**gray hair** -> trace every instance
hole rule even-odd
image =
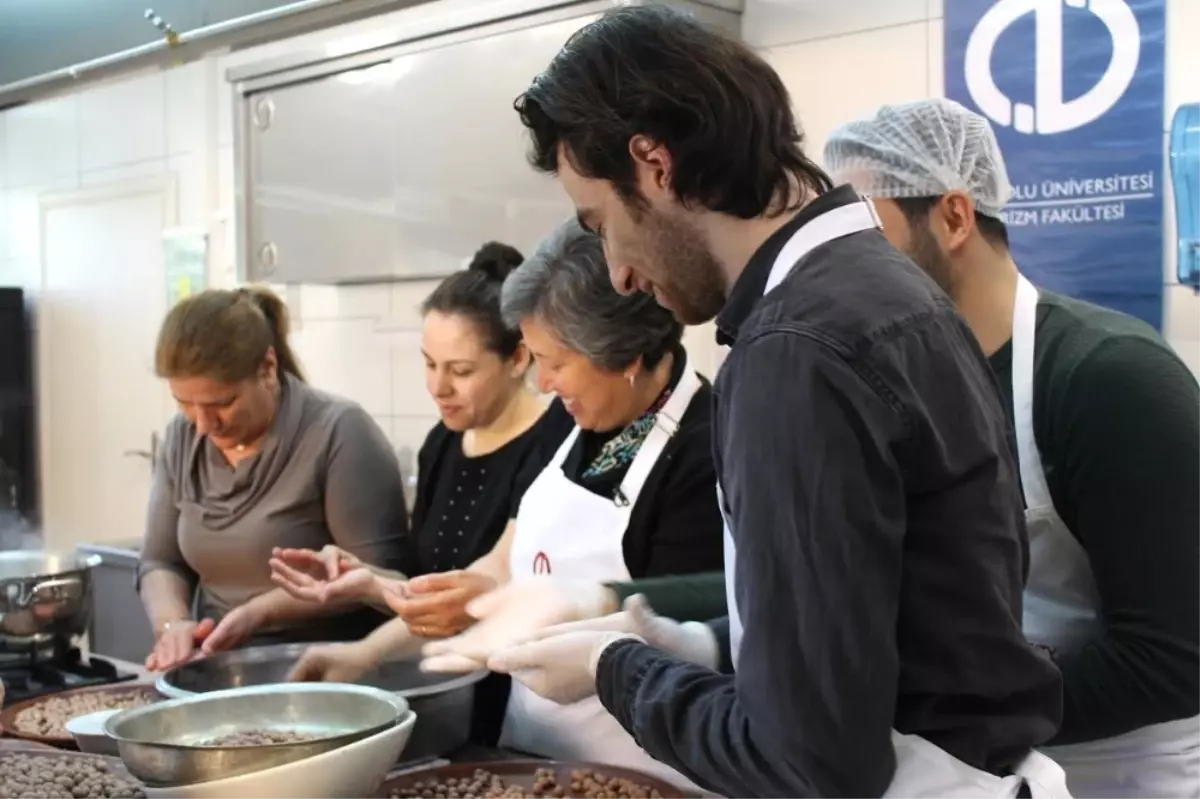
[[[665,355],[681,343],[682,326],[671,313],[657,304],[653,297],[644,293],[622,296],[612,286],[600,238],[582,228],[576,219],[572,218],[560,226],[539,244],[534,253],[505,280],[501,300],[501,311],[507,324],[515,328],[524,320],[534,318],[546,326],[569,348],[582,354],[598,367],[608,371],[621,371],[641,357],[646,369],[654,368]]]

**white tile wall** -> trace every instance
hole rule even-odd
[[[177,188],[178,224],[207,226],[212,234],[212,285],[233,285],[234,176],[232,95],[225,70],[297,47],[307,49],[385,29],[417,32],[426,24],[418,8],[298,40],[209,58],[163,71],[152,71],[0,113],[0,282],[26,286],[35,293],[40,283],[39,196],[46,192],[155,174],[172,173]],[[881,104],[938,95],[942,90],[941,44],[943,0],[748,0],[744,20],[745,37],[763,52],[787,83],[813,152],[818,154],[831,127]],[[419,304],[434,284],[418,283],[343,288],[307,286],[286,291],[295,319],[295,348],[315,383],[364,404],[398,448],[417,449],[436,416],[425,390],[419,346]],[[1200,27],[1200,4],[1192,0],[1170,0],[1168,92],[1171,104],[1200,99],[1200,51],[1184,42],[1186,32]],[[1200,301],[1184,288],[1172,287],[1167,292],[1167,334],[1193,366],[1200,372]],[[699,370],[711,374],[720,360],[709,327],[689,331],[686,341]],[[490,0],[440,0],[444,8],[459,9]]]
[[[742,30],[744,39],[756,48],[770,48],[788,44],[836,38],[874,30],[883,30],[910,23],[923,22],[930,18],[930,0],[852,0],[848,2],[831,2],[827,0],[749,0],[744,11]],[[840,73],[827,70],[813,73],[811,78],[840,79]],[[859,70],[878,75],[877,62],[860,62]],[[856,53],[862,59],[862,51]]]
[[[763,54],[788,85],[795,109],[806,136],[808,152],[819,158],[828,133],[837,125],[870,112],[881,104],[919,100],[929,96],[930,68],[927,52],[930,24],[927,19],[888,27],[875,27],[858,33],[837,35],[768,49]],[[871,69],[865,66],[868,53],[876,66]],[[856,7],[870,3],[855,3]]]
[[[42,185],[75,177],[79,171],[80,143],[79,112],[79,97],[73,95],[19,107],[5,112],[6,134],[4,143],[5,179],[8,188]]]
[[[196,153],[205,149],[208,144],[208,136],[217,132],[217,121],[211,111],[216,100],[209,95],[216,90],[216,59],[205,59],[168,71],[165,76],[164,93],[166,108],[166,152],[170,155]]]
[[[79,123],[80,171],[85,172],[133,163],[164,158],[166,151],[166,136],[165,73],[156,70],[149,74],[125,79],[92,88],[79,94]]]

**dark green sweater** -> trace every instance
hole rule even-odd
[[[1101,602],[1104,634],[1058,664],[1064,675],[1064,720],[1054,744],[1110,737],[1149,724],[1200,714],[1200,389],[1194,376],[1156,332],[1134,317],[1043,291],[1038,308],[1034,374],[1034,431],[1055,510],[1088,553]],[[1008,411],[1012,413],[1011,347],[1007,345],[990,358]]]

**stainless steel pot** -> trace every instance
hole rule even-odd
[[[0,637],[35,643],[57,639],[68,641],[85,633],[91,612],[91,583],[90,570],[102,562],[98,555],[67,554],[36,551],[10,551],[0,553]]]
[[[475,684],[487,675],[486,670],[452,677],[421,672],[418,659],[387,663],[356,681],[360,684],[390,691],[406,699],[410,707],[418,716],[411,739],[403,752],[405,761],[446,754],[463,746],[469,738],[474,700]],[[165,696],[176,698],[231,688],[279,683],[284,681],[291,668],[311,644],[284,644],[250,648],[224,653],[188,663],[163,674],[156,683],[157,690]]]

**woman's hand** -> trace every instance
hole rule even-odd
[[[147,670],[157,672],[166,671],[191,660],[198,655],[197,646],[203,643],[213,632],[217,625],[212,619],[206,618],[199,622],[184,620],[169,622],[161,631],[157,638],[153,649],[144,664]]]
[[[384,602],[378,581],[382,580],[360,560],[337,546],[327,545],[319,552],[306,549],[274,549],[270,561],[272,582],[297,599],[322,604],[335,601]]]
[[[259,596],[229,611],[203,640],[201,644],[202,655],[210,655],[219,652],[235,649],[245,643],[267,621],[258,603]]]
[[[304,654],[288,675],[286,680],[297,682],[354,682],[377,666],[378,661],[370,649],[361,642],[354,643],[337,643],[313,646],[306,650]]]
[[[421,576],[403,583],[382,584],[384,602],[407,623],[413,634],[426,638],[445,638],[460,633],[475,621],[465,608],[471,600],[495,589],[498,584],[494,578],[476,571],[459,570]]]

